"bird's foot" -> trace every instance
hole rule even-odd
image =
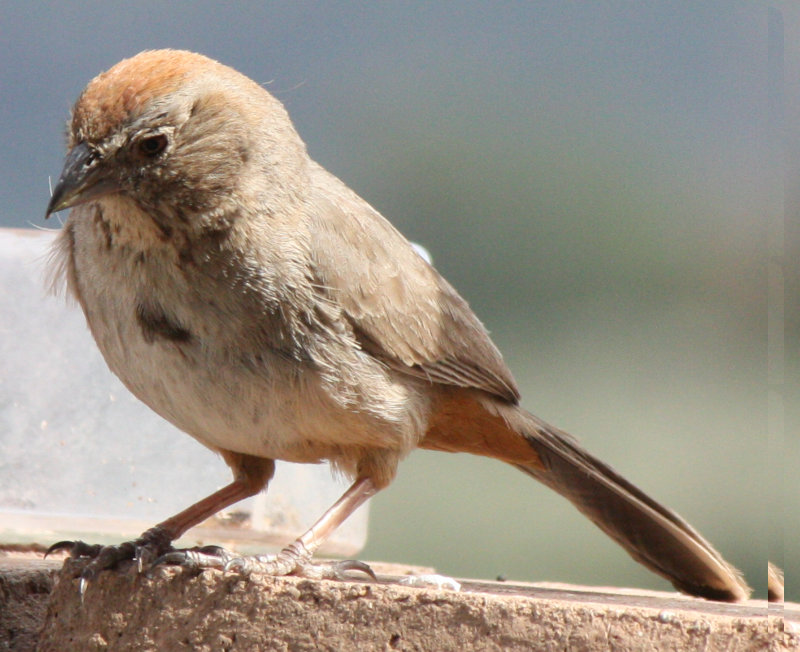
[[[70,558],[76,560],[87,560],[88,562],[80,568],[80,588],[82,596],[89,582],[96,577],[99,572],[116,567],[121,562],[131,560],[136,562],[140,572],[155,560],[172,549],[171,543],[172,537],[162,528],[155,526],[145,532],[136,540],[113,545],[89,544],[82,541],[60,541],[50,546],[45,553],[45,557],[57,551],[65,550],[70,553]]]
[[[285,576],[289,575],[313,579],[323,579],[344,580],[349,579],[347,573],[353,571],[363,573],[374,580],[376,576],[368,564],[355,560],[320,562],[312,562],[312,555],[301,542],[295,541],[276,555],[262,555],[234,557],[227,560],[224,566],[224,571],[235,572],[245,575],[252,573],[262,573],[274,576]]]
[[[132,560],[137,563],[139,572],[149,571],[161,565],[176,565],[195,571],[206,569],[216,569],[248,575],[252,573],[262,573],[274,576],[285,576],[290,575],[312,579],[347,580],[349,572],[361,572],[373,579],[377,579],[370,566],[357,560],[314,562],[311,554],[301,542],[295,541],[276,555],[239,556],[218,546],[208,546],[185,549],[172,548],[170,537],[156,525],[136,540],[114,545],[91,545],[81,541],[61,541],[52,545],[46,552],[45,556],[60,550],[68,550],[72,559],[88,561],[79,571],[81,596],[85,593],[88,584],[100,571],[112,568],[123,561]]]

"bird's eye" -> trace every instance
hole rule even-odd
[[[162,134],[152,136],[142,139],[138,144],[138,151],[145,156],[149,158],[153,158],[162,152],[166,147],[168,143],[168,139],[166,135]]]

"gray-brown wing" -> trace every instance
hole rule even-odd
[[[397,370],[435,382],[479,389],[515,403],[519,397],[515,381],[486,330],[460,295],[424,260],[392,225],[341,182],[316,164],[312,164],[311,176],[315,190],[310,199],[309,219],[314,220],[311,248],[319,280],[343,311],[363,349]],[[343,223],[347,224],[347,228],[336,228]]]

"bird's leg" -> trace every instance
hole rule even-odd
[[[151,561],[172,554],[188,554],[194,551],[176,551],[170,544],[191,528],[229,506],[260,491],[268,483],[274,469],[274,461],[237,455],[236,479],[231,483],[175,515],[147,530],[136,540],[114,545],[92,545],[79,541],[61,541],[51,545],[44,556],[60,550],[69,550],[72,559],[85,558],[92,559],[81,571],[81,591],[85,590],[86,584],[99,572],[113,567],[121,561],[134,559],[138,561],[140,570]],[[198,549],[199,555],[216,551],[211,548]]]
[[[356,509],[378,491],[370,477],[363,477],[356,480],[335,504],[325,512],[310,529],[276,555],[263,555],[233,558],[225,564],[225,569],[244,573],[261,572],[272,575],[295,575],[318,579],[342,579],[345,571],[354,570],[363,572],[374,578],[374,574],[368,565],[355,560],[325,563],[315,563],[311,561],[314,553],[329,535],[339,527]]]

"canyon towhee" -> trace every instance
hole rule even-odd
[[[116,546],[91,546],[77,541],[53,545],[92,559],[82,572],[84,580],[128,557],[208,564],[221,557],[229,568],[258,569],[277,574],[337,575],[344,568],[367,568],[355,561],[328,568],[310,561],[319,543],[362,503],[393,480],[399,461],[414,448],[479,454],[509,463],[561,494],[640,562],[687,593],[719,600],[742,600],[750,593],[738,573],[691,526],[585,451],[572,437],[521,409],[516,384],[489,335],[464,300],[383,217],[341,182],[310,159],[283,106],[262,87],[232,69],[195,53],[166,50],[143,52],[91,80],[75,105],[69,130],[69,153],[46,213],[72,208],[54,251],[54,274],[80,303],[92,333],[111,370],[149,407],[223,457],[234,473],[234,482],[144,533],[139,539]],[[219,551],[175,551],[170,543],[191,527],[224,508],[267,487],[277,460],[308,463],[327,461],[354,480],[352,485],[310,530],[276,556],[231,559]]]

